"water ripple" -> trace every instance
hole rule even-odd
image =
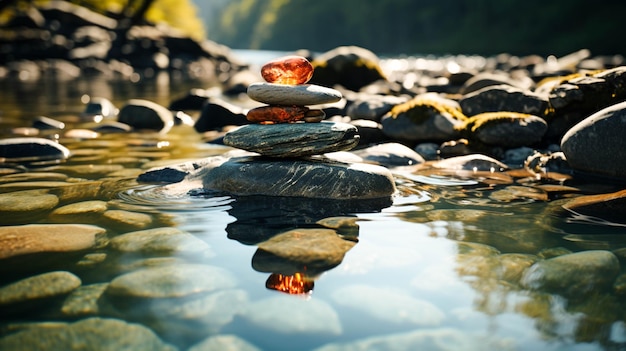
[[[191,195],[189,190],[174,192],[169,188],[161,186],[149,185],[128,189],[119,193],[119,198],[126,203],[134,205],[146,206],[162,210],[173,211],[183,211],[183,212],[203,210],[204,211],[208,209],[219,211],[225,211],[231,209],[230,203],[234,201],[234,198],[220,194],[215,194],[205,193]]]

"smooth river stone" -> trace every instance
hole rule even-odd
[[[140,298],[164,298],[183,297],[199,293],[234,287],[236,283],[235,277],[230,272],[218,267],[196,264],[176,264],[172,265],[142,269],[119,276],[112,281],[106,291],[106,295],[113,296],[133,297]]]
[[[0,288],[0,307],[11,304],[35,300],[50,298],[68,294],[81,285],[81,279],[69,272],[63,271],[57,271],[38,275],[21,280]]]
[[[261,69],[261,75],[266,82],[273,83],[293,85],[303,84],[309,81],[313,75],[313,66],[307,59],[301,56],[293,55],[289,55],[272,60],[263,65]]]
[[[590,250],[560,256],[545,260],[539,261],[526,270],[521,280],[521,286],[530,289],[543,290],[560,294],[569,297],[578,297],[587,296],[594,292],[604,291],[609,288],[620,273],[620,265],[618,259],[612,252],[603,250]]]
[[[243,126],[227,133],[223,140],[225,145],[273,157],[300,157],[339,151],[345,151],[353,148],[359,143],[359,135],[356,127],[345,123],[324,123],[299,123],[268,125],[261,125],[255,124]]]
[[[148,255],[166,254],[171,255],[180,255],[185,257],[196,256],[212,257],[213,253],[210,247],[207,243],[192,235],[177,228],[167,227],[157,228],[132,232],[117,236],[110,240],[110,245],[112,249],[120,252],[131,253],[140,253]]]
[[[299,85],[291,85],[268,83],[253,83],[248,87],[247,92],[248,96],[252,99],[260,102],[272,105],[285,105],[289,106],[294,105],[303,106],[332,103],[341,100],[342,94],[338,91],[334,89],[311,84]]]
[[[0,227],[0,259],[22,255],[43,252],[69,252],[85,250],[95,246],[96,242],[96,237],[104,233],[105,229],[96,226],[76,224],[61,225],[49,224],[32,224],[34,225],[12,226]]]
[[[222,191],[236,195],[257,195],[295,197],[342,200],[357,199],[378,199],[389,198],[395,191],[395,185],[393,177],[388,169],[380,166],[359,163],[349,164],[345,163],[295,159],[279,160],[261,157],[238,157],[207,167],[202,168],[188,177],[188,182],[202,181],[203,189]]]
[[[139,350],[172,351],[178,350],[173,346],[165,343],[151,330],[139,324],[134,324],[115,319],[89,318],[68,325],[48,328],[44,327],[34,327],[0,338],[0,350],[69,350],[86,349],[119,350]]]
[[[626,177],[626,138],[624,138],[624,130],[626,126],[626,102],[622,102],[598,111],[571,128],[562,138],[561,148],[567,159],[568,164],[575,170],[584,173],[613,178],[623,181]]]

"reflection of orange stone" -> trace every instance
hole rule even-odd
[[[309,81],[313,74],[313,67],[309,61],[304,57],[292,55],[275,59],[266,63],[261,69],[261,75],[267,82],[280,84],[295,85],[303,84]]]
[[[249,110],[246,117],[248,121],[267,124],[278,123],[296,122],[304,118],[309,110],[307,107],[301,106],[262,106]]]
[[[290,294],[304,294],[308,293],[313,290],[314,285],[314,281],[306,278],[303,274],[299,273],[295,273],[294,275],[285,275],[276,273],[272,273],[266,282],[266,287],[269,289],[275,290],[283,292]]]

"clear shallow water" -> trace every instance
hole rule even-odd
[[[504,174],[442,176],[412,169],[396,170],[399,192],[392,203],[350,203],[294,199],[243,198],[201,193],[190,196],[182,189],[179,196],[166,195],[159,187],[134,183],[134,177],[145,169],[172,160],[183,161],[222,154],[230,149],[206,144],[190,127],[177,126],[168,134],[113,134],[90,140],[59,139],[74,153],[64,164],[28,169],[6,166],[51,181],[50,172],[69,176],[64,182],[77,184],[90,181],[107,181],[105,189],[92,196],[88,190],[71,198],[65,187],[51,183],[30,183],[23,179],[0,178],[0,192],[47,188],[66,195],[70,202],[105,200],[110,208],[148,215],[149,222],[76,218],[75,223],[93,223],[106,229],[108,239],[133,231],[161,227],[179,228],[208,244],[211,253],[204,256],[153,254],[135,257],[116,257],[105,241],[79,258],[58,258],[59,268],[79,275],[83,285],[107,283],[124,272],[133,271],[132,264],[148,257],[218,267],[235,279],[216,290],[229,296],[198,307],[211,310],[207,317],[201,313],[182,322],[172,317],[188,300],[171,299],[148,305],[118,305],[113,309],[100,308],[97,316],[112,317],[147,326],[165,341],[182,350],[212,335],[233,334],[263,350],[354,349],[414,348],[468,349],[519,350],[617,350],[626,348],[626,302],[610,288],[599,289],[581,299],[571,299],[555,294],[525,289],[518,284],[519,278],[507,276],[504,262],[516,262],[511,255],[522,254],[526,258],[546,254],[546,250],[616,250],[626,246],[624,225],[566,212],[560,203],[571,194],[616,191],[620,188],[600,184],[570,183],[581,191],[538,191],[538,186],[556,182],[532,181]],[[207,82],[191,82],[161,77],[136,84],[95,80],[26,82],[18,84],[2,82],[0,126],[5,136],[10,128],[30,125],[31,118],[45,114],[80,128],[81,96],[85,95],[109,97],[118,107],[128,98],[145,98],[166,105],[193,87],[205,87]],[[284,231],[297,229],[303,231],[324,228],[315,222],[332,217],[352,217],[334,231],[354,244],[336,264],[315,264],[305,267],[279,261],[283,271],[302,269],[308,285],[306,294],[289,295],[267,287],[276,276],[256,245]],[[93,314],[75,316],[37,309],[3,318],[0,338],[10,336],[22,322],[73,322]],[[13,268],[5,260],[0,286],[48,269]],[[1,225],[53,222],[47,212],[17,223],[3,216]],[[44,132],[45,137],[57,132]]]

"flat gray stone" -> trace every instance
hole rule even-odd
[[[130,351],[135,350],[176,351],[175,347],[165,343],[151,330],[141,325],[128,323],[118,319],[88,318],[68,325],[50,328],[40,327],[30,328],[17,333],[8,335],[0,339],[0,350],[21,350],[25,351],[50,350],[71,350],[96,348],[102,350]]]
[[[342,94],[338,91],[334,89],[312,84],[292,85],[269,83],[261,82],[263,83],[253,83],[248,87],[247,92],[248,96],[252,99],[270,105],[295,105],[304,106],[331,103],[341,100]]]
[[[321,154],[329,152],[344,151],[354,148],[359,143],[359,136],[356,127],[346,123],[321,122],[319,123],[285,123],[268,125],[252,124],[241,127],[227,133],[224,137],[224,144],[233,147],[273,157],[298,157]]]
[[[237,195],[259,195],[335,199],[339,200],[356,199],[373,199],[390,197],[395,191],[395,184],[390,171],[386,168],[379,166],[358,163],[350,164],[298,159],[280,160],[257,157],[237,157],[199,170],[187,179],[192,182],[200,180],[204,189],[222,191]]]

